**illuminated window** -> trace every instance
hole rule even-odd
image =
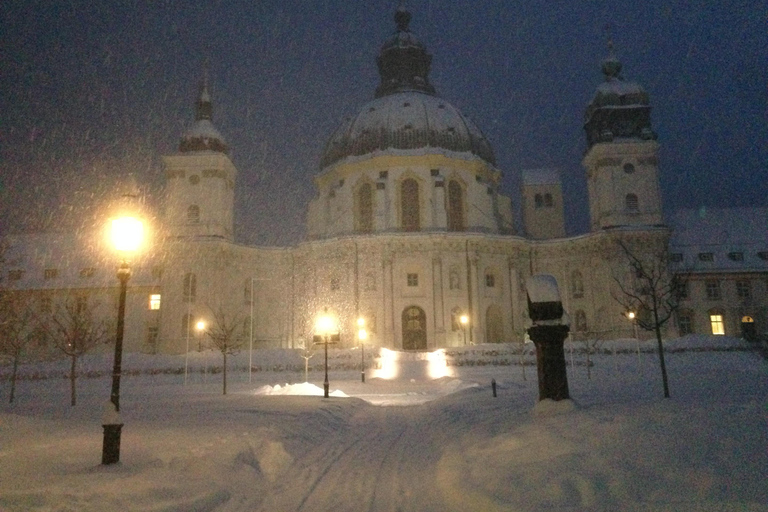
[[[408,273],[407,276],[407,286],[410,287],[417,287],[419,283],[418,274],[414,273]]]
[[[710,314],[710,321],[712,333],[714,335],[725,335],[723,315],[721,314]]]
[[[705,285],[706,292],[706,296],[708,300],[720,300],[721,298],[720,285],[719,281],[715,280],[708,280]]]
[[[161,299],[161,295],[159,294],[151,294],[149,297],[149,309],[152,310],[159,310],[160,308]]]
[[[740,280],[736,282],[736,289],[738,298],[743,299],[750,299],[752,295],[751,291],[751,282],[747,280]]]

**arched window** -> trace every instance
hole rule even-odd
[[[575,332],[587,332],[588,328],[586,316],[585,312],[582,310],[577,310],[574,316]]]
[[[195,205],[190,205],[187,210],[187,221],[194,224],[199,223],[200,219],[200,210],[199,206]]]
[[[369,233],[373,231],[373,205],[372,188],[370,183],[364,183],[358,188],[356,196],[357,202],[356,214],[357,231],[365,233]]]
[[[584,295],[584,287],[582,275],[578,270],[572,272],[571,277],[571,292],[572,298],[582,298]]]
[[[638,198],[636,194],[631,193],[626,195],[625,200],[625,209],[630,212],[635,212],[639,211],[639,207]]]
[[[402,181],[401,186],[401,226],[404,231],[416,231],[420,230],[420,216],[419,193],[419,186],[417,181],[411,177]]]
[[[448,225],[447,227],[448,231],[465,231],[464,208],[464,191],[459,182],[455,180],[450,180],[448,186]]]
[[[188,273],[184,275],[183,282],[183,302],[195,302],[196,296],[196,277],[194,273]]]

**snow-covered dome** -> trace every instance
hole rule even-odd
[[[427,148],[474,155],[495,166],[495,158],[491,146],[477,126],[452,105],[436,95],[434,87],[429,83],[430,55],[409,29],[410,14],[401,4],[395,15],[397,30],[382,46],[377,61],[381,81],[376,91],[374,100],[364,105],[356,115],[348,119],[334,132],[326,146],[319,165],[323,168],[349,157],[356,157],[389,150],[418,150],[422,152]]]
[[[364,105],[357,115],[345,121],[335,132],[326,146],[321,162],[322,168],[348,157],[365,155],[388,150],[415,150],[425,148],[462,153],[471,153],[495,165],[495,158],[491,146],[477,126],[455,107],[439,97],[416,91],[393,93],[376,99]]]
[[[622,63],[613,55],[611,43],[609,43],[610,56],[602,62],[601,68],[605,77],[604,82],[598,85],[596,92],[586,110],[584,127],[587,134],[588,146],[601,142],[610,142],[617,138],[637,138],[647,140],[656,139],[656,134],[651,130],[650,113],[651,108],[648,94],[643,87],[636,83],[625,81],[621,75]]]
[[[195,104],[196,108],[195,123],[183,135],[179,147],[179,152],[204,151],[213,151],[228,154],[228,146],[223,137],[215,127],[212,122],[212,115],[213,109],[206,78],[201,86],[200,94]]]

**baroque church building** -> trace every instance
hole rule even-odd
[[[437,93],[429,79],[431,55],[409,29],[411,14],[402,6],[395,13],[396,31],[382,46],[376,61],[381,79],[372,98],[330,136],[314,179],[316,193],[307,208],[307,240],[292,247],[257,247],[240,245],[233,239],[234,197],[238,171],[228,155],[228,145],[212,123],[212,102],[206,82],[196,103],[196,122],[182,137],[178,153],[164,157],[165,197],[152,251],[136,262],[129,286],[126,351],[177,353],[199,346],[200,336],[193,327],[199,319],[212,323],[216,314],[240,325],[239,336],[259,347],[299,348],[311,342],[316,316],[325,310],[339,318],[341,348],[357,345],[357,318],[365,318],[369,345],[406,350],[426,350],[480,343],[522,342],[527,319],[526,278],[541,272],[556,276],[574,335],[632,336],[633,329],[613,296],[615,276],[625,277],[629,268],[618,249],[617,239],[640,253],[666,247],[671,234],[662,217],[656,138],[651,126],[649,96],[641,86],[621,79],[621,63],[611,55],[601,64],[604,78],[586,109],[585,128],[587,147],[583,160],[587,181],[591,227],[589,233],[565,237],[562,190],[557,172],[546,169],[523,171],[520,207],[500,192],[502,171],[497,167],[492,146],[473,122]],[[49,303],[73,294],[104,302],[109,315],[118,283],[111,269],[73,241],[21,236],[11,240],[9,251],[10,286]],[[515,230],[514,211],[521,211],[522,233]]]

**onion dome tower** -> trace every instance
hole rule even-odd
[[[376,59],[380,80],[372,100],[340,125],[330,138],[320,159],[320,172],[315,178],[318,194],[309,205],[308,232],[310,238],[325,238],[345,234],[408,231],[469,231],[507,233],[512,231],[511,205],[509,199],[497,193],[502,173],[497,169],[492,147],[479,128],[453,105],[439,97],[429,79],[432,57],[410,29],[411,14],[401,2],[394,15],[396,30],[383,44]]]
[[[661,196],[658,177],[658,145],[651,124],[649,95],[639,84],[625,81],[621,74],[622,64],[615,56],[610,38],[608,44],[609,55],[600,65],[605,79],[598,87],[586,110],[584,127],[587,141],[587,149],[582,162],[586,170],[590,206],[591,230],[597,230],[622,226],[658,226],[663,224],[661,208]]]
[[[218,238],[232,241],[233,234],[234,186],[237,170],[228,155],[229,147],[212,122],[213,107],[209,91],[207,62],[195,107],[195,122],[182,136],[179,146],[179,154],[162,157],[165,165],[166,183],[165,224],[169,236],[177,238],[198,237]]]

